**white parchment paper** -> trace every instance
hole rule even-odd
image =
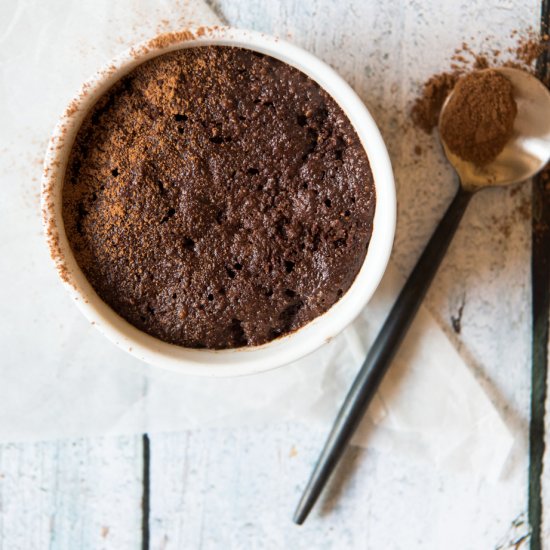
[[[40,225],[39,186],[42,159],[50,132],[57,118],[81,83],[118,52],[156,33],[181,28],[191,24],[213,24],[219,21],[202,1],[188,2],[142,0],[138,2],[98,0],[85,2],[22,0],[0,3],[0,341],[0,440],[8,441],[191,429],[200,427],[288,421],[306,422],[321,430],[328,430],[342,399],[404,280],[392,264],[373,300],[353,326],[312,355],[292,365],[254,377],[231,379],[206,380],[157,371],[115,348],[84,320],[62,289],[50,261]],[[446,468],[471,471],[482,477],[498,475],[512,445],[512,436],[443,331],[423,307],[353,442],[358,445],[402,453]]]

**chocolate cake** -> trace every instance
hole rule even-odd
[[[248,50],[222,46],[207,46],[180,50],[157,57],[139,66],[109,89],[91,110],[78,132],[67,168],[63,190],[63,217],[68,238],[80,267],[100,297],[121,316],[141,330],[164,341],[188,347],[219,349],[262,344],[302,326],[329,309],[351,286],[364,260],[371,236],[375,202],[374,184],[368,158],[351,124],[335,101],[314,81],[288,64]]]

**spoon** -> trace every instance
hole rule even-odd
[[[518,110],[514,125],[512,137],[494,161],[482,168],[463,160],[451,152],[443,141],[443,148],[447,157],[459,176],[460,184],[455,196],[406,282],[370,350],[344,401],[318,461],[300,500],[293,519],[298,525],[304,522],[345,450],[348,443],[364,415],[407,331],[425,295],[469,203],[475,193],[488,187],[511,185],[528,179],[541,170],[550,159],[550,92],[541,82],[526,72],[513,68],[487,69],[496,70],[511,81]],[[448,104],[450,94],[442,109],[441,115]]]

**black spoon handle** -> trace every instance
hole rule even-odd
[[[407,331],[428,289],[472,196],[471,192],[460,188],[439,224],[400,293],[350,389],[340,410],[326,443],[296,510],[293,518],[295,523],[302,524],[305,520],[341,457],[348,443],[364,415]]]

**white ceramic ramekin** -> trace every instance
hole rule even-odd
[[[46,154],[42,188],[43,219],[51,253],[64,284],[86,317],[110,340],[136,357],[152,365],[188,374],[212,376],[229,376],[259,373],[294,361],[317,349],[351,323],[371,298],[383,275],[391,252],[395,227],[395,191],[392,169],[386,148],[377,126],[364,105],[347,83],[331,68],[309,53],[284,41],[256,32],[219,27],[193,29],[161,36],[135,47],[121,55],[84,85],[79,95],[71,103],[54,131]],[[99,298],[77,265],[64,231],[61,203],[62,188],[65,169],[75,136],[86,114],[98,98],[120,78],[144,61],[172,50],[207,45],[228,45],[246,48],[269,55],[297,68],[319,83],[338,103],[351,121],[368,155],[376,186],[376,204],[372,237],[364,263],[353,284],[343,297],[324,314],[297,331],[261,346],[220,351],[189,349],[163,342],[140,331],[121,318]]]

